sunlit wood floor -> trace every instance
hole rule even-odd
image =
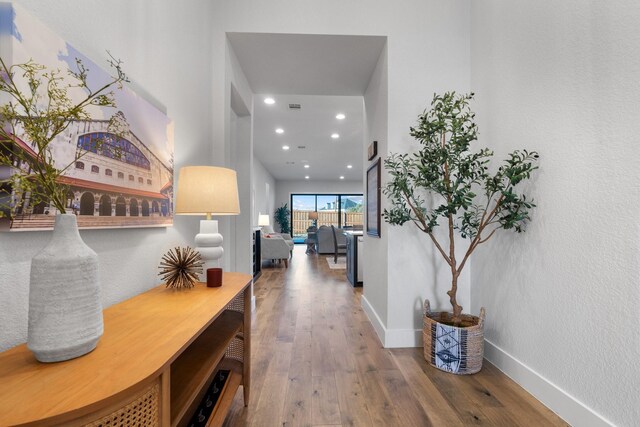
[[[252,378],[250,404],[245,409],[240,388],[224,426],[456,426],[469,425],[522,426],[566,426],[564,422],[487,361],[481,372],[472,376],[456,376],[434,369],[425,362],[420,349],[383,349],[360,304],[361,290],[353,288],[346,279],[344,270],[329,270],[325,255],[306,255],[302,246],[296,246],[289,268],[279,265],[264,264],[262,275],[255,285],[256,306],[252,334]]]

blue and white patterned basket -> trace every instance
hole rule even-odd
[[[462,315],[463,319],[472,326],[458,327],[441,323],[435,319],[450,318],[452,314],[444,312],[431,312],[429,300],[425,300],[423,318],[423,331],[424,353],[425,359],[433,366],[444,371],[460,375],[477,373],[482,367],[484,343],[483,330],[485,315],[485,309],[481,307],[480,316]]]

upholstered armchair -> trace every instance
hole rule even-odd
[[[282,236],[277,235],[273,235],[269,237],[262,235],[261,238],[261,258],[271,260],[284,260],[285,267],[288,267],[288,260],[291,254],[291,250],[289,245]]]
[[[292,256],[292,252],[294,248],[294,243],[290,234],[286,233],[276,233],[271,226],[262,226],[261,229],[261,235],[264,236],[268,235],[271,236],[278,236],[282,237],[289,246],[291,254]]]

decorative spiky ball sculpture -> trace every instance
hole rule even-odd
[[[203,267],[204,263],[201,259],[200,253],[189,247],[182,248],[177,246],[174,250],[169,250],[162,258],[159,268],[161,270],[159,274],[166,283],[166,287],[179,289],[184,288],[190,288],[194,286],[194,283],[198,281],[198,274],[203,274]]]

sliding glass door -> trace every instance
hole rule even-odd
[[[332,225],[339,229],[340,225],[339,204],[340,195],[317,195],[317,208],[318,216],[317,227],[324,225],[329,227]]]
[[[363,228],[364,221],[363,212],[363,195],[346,195],[341,197],[340,202],[341,219],[340,223],[343,228]]]
[[[328,226],[333,225],[338,228],[362,228],[363,222],[363,194],[291,194],[291,202],[292,236],[296,243],[303,243],[307,236],[307,229],[315,223],[319,227],[323,225]],[[317,219],[313,220],[314,212],[317,212]]]
[[[313,220],[309,218],[309,213],[315,211],[316,203],[316,195],[304,195],[292,195],[290,204],[291,208],[291,234],[295,242],[298,243],[303,242],[307,236],[307,230],[312,224]]]

